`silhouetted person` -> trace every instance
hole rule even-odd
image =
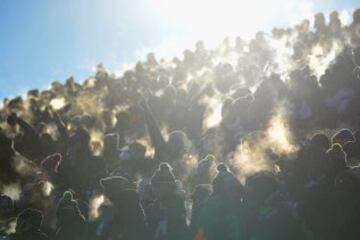
[[[26,209],[18,215],[16,222],[16,231],[14,234],[10,235],[10,239],[13,240],[46,240],[48,239],[47,235],[41,232],[40,229],[42,221],[42,214],[40,211],[32,209]]]
[[[73,194],[69,191],[65,191],[62,196],[58,204],[56,212],[58,230],[57,230],[55,238],[57,240],[86,239],[85,232],[85,223],[86,225],[85,219],[81,212],[79,208],[78,202],[74,199]]]

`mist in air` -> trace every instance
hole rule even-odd
[[[138,0],[134,1],[96,0],[31,1],[1,0],[0,8],[0,238],[15,240],[219,240],[284,240],[359,239],[360,199],[360,10],[354,1],[339,1],[308,0],[292,2],[281,0]]]

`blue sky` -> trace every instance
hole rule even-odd
[[[196,40],[201,39],[210,44],[218,43],[227,35],[250,35],[257,30],[268,30],[275,26],[286,26],[319,11],[328,12],[335,10],[341,11],[348,10],[348,13],[357,7],[354,0],[306,0],[302,1],[276,0],[270,1],[255,0],[249,1],[239,0],[81,0],[0,0],[0,98],[22,94],[32,88],[46,89],[53,80],[63,81],[70,76],[74,76],[79,82],[93,74],[93,67],[98,63],[103,63],[110,71],[120,72],[124,65],[133,63],[150,51],[154,51],[161,56],[170,56],[183,50],[186,46],[191,48]],[[260,4],[265,6],[259,9]]]

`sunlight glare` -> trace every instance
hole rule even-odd
[[[263,19],[269,14],[266,10],[273,4],[269,1],[255,0],[251,1],[237,0],[198,0],[194,1],[190,0],[155,0],[154,2],[157,4],[160,14],[175,27],[181,28],[185,29],[207,41],[211,41],[214,37],[217,40],[224,38],[226,36],[234,36],[240,34],[249,37],[258,26]]]

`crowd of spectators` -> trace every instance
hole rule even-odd
[[[323,14],[317,14],[313,21],[306,20],[291,28],[274,28],[271,33],[258,32],[253,40],[225,39],[218,48],[208,50],[203,42],[198,42],[192,50],[185,50],[182,56],[171,60],[159,59],[152,53],[120,76],[108,72],[103,65],[98,65],[94,76],[80,84],[70,77],[65,83],[53,82],[48,90],[29,90],[25,96],[4,100],[0,115],[0,214],[1,234],[2,239],[31,240],[83,240],[259,240],[360,239],[360,168],[360,108],[360,10],[356,10],[349,26],[342,23],[337,12],[332,12],[327,20]],[[281,111],[280,124],[286,124],[285,140],[291,141],[292,151],[276,151],[279,147],[272,144],[263,145],[265,167],[258,166],[258,159],[243,159],[240,146],[246,139],[255,135],[259,140],[248,146],[251,151],[264,142],[270,122]],[[282,141],[280,147],[286,148]]]

